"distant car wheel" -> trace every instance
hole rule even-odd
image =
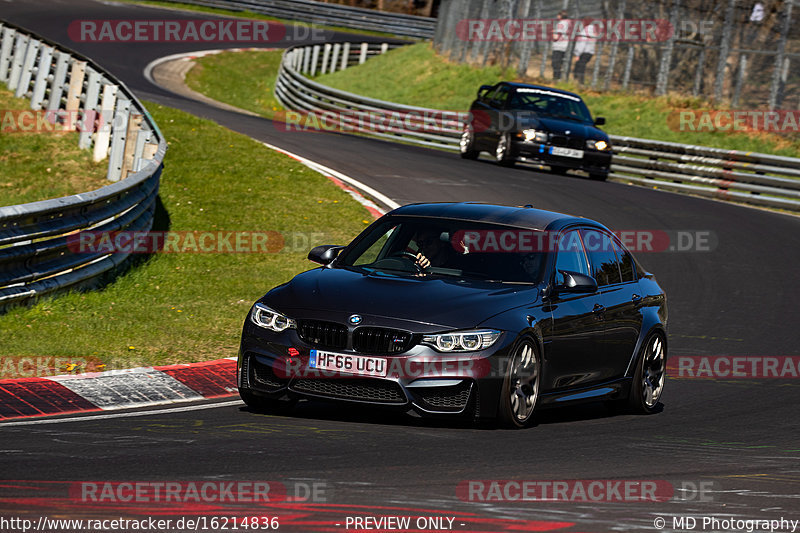
[[[591,180],[600,181],[606,181],[608,177],[608,173],[590,173],[589,177],[590,177]]]
[[[261,412],[276,412],[288,410],[295,405],[296,402],[292,400],[279,400],[258,395],[246,390],[239,390],[240,397],[248,407],[254,411]]]
[[[523,339],[514,350],[507,369],[500,398],[499,413],[500,420],[505,426],[515,428],[524,428],[530,424],[538,397],[540,377],[541,362],[534,342],[530,339]]]
[[[634,413],[649,414],[655,412],[663,390],[666,376],[666,344],[661,333],[653,333],[644,344],[636,368],[629,398],[629,407]]]
[[[474,148],[474,127],[470,124],[466,124],[462,133],[460,141],[460,154],[462,158],[472,160],[477,159],[479,155],[479,151]]]
[[[502,166],[513,167],[515,162],[511,156],[511,146],[510,133],[506,132],[500,135],[496,149],[495,158],[497,163]]]

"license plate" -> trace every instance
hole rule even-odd
[[[386,377],[388,370],[388,364],[386,359],[382,358],[335,353],[318,350],[311,350],[310,354],[309,367],[314,369],[334,371],[344,373],[359,375],[378,377]]]
[[[566,157],[577,158],[582,158],[585,153],[581,150],[555,146],[551,148],[551,154],[553,155]]]

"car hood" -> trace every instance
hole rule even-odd
[[[608,135],[601,130],[593,126],[570,120],[566,120],[543,116],[535,116],[520,121],[520,129],[533,128],[545,130],[553,134],[564,135],[574,138],[605,140],[608,141]]]
[[[533,285],[491,283],[436,276],[420,278],[377,272],[367,273],[341,268],[326,268],[322,267],[300,274],[288,283],[273,289],[261,301],[266,305],[295,319],[312,318],[346,323],[348,316],[359,313],[364,319],[363,325],[380,324],[411,328],[422,331],[456,328],[470,328],[499,313],[515,307],[533,304],[539,296],[538,288]]]

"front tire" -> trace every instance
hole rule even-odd
[[[499,414],[500,421],[507,427],[514,428],[524,428],[531,423],[538,395],[541,371],[541,362],[535,342],[529,338],[525,338],[515,347],[506,372],[500,397]]]
[[[495,158],[497,163],[502,166],[509,167],[514,167],[515,162],[512,156],[511,136],[509,132],[505,132],[500,134],[495,152]]]
[[[657,406],[663,391],[666,375],[666,363],[667,353],[666,342],[661,333],[654,333],[649,337],[644,345],[636,367],[628,403],[632,412],[642,414],[651,414],[657,411]]]
[[[475,149],[474,129],[471,124],[466,124],[462,133],[459,146],[460,150],[460,154],[462,158],[472,160],[477,159],[479,155],[479,151]]]

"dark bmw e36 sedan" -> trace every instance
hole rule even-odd
[[[580,96],[574,93],[549,87],[507,82],[501,82],[495,85],[485,85],[480,88],[476,99],[470,107],[470,119],[464,126],[460,144],[461,157],[475,160],[482,151],[489,152],[499,164],[512,167],[517,160],[547,164],[553,172],[562,174],[571,169],[585,171],[592,179],[603,180],[607,178],[611,161],[611,144],[608,135],[597,127],[606,123],[603,117],[592,118],[590,111]]]
[[[512,428],[531,424],[536,408],[602,399],[640,413],[655,412],[664,386],[667,354],[667,298],[651,273],[647,273],[607,227],[587,219],[526,207],[509,207],[471,203],[407,204],[374,222],[347,246],[320,246],[309,252],[309,259],[323,265],[298,275],[290,281],[271,290],[254,304],[244,324],[238,361],[239,394],[249,407],[260,410],[284,408],[303,398],[369,404],[427,415],[459,415],[480,418],[496,418]]]

